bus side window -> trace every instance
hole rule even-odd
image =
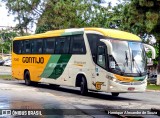
[[[24,53],[28,54],[31,53],[31,47],[30,42],[32,41],[26,40],[24,42]]]
[[[71,45],[70,53],[75,54],[86,54],[86,49],[84,41],[83,35],[74,35],[76,36],[71,36],[72,40]]]
[[[94,34],[87,34],[88,41],[89,43],[92,56],[94,62],[96,63],[97,57],[97,43],[99,38],[98,35]]]
[[[67,37],[57,37],[56,40],[56,44],[55,53],[58,54],[68,54],[69,50],[70,39],[67,35]]]
[[[98,53],[97,60],[97,64],[104,68],[106,68],[106,56],[105,47],[103,46],[98,46]]]
[[[13,52],[17,54],[21,54],[22,52],[23,42],[21,41],[13,41],[13,45],[14,49],[13,47]]]
[[[100,39],[105,39],[105,37],[103,35],[97,34],[88,33],[87,36],[90,47],[91,52],[94,63],[102,67],[103,68],[108,69],[108,59],[107,50],[107,46],[105,44],[100,41]]]
[[[90,48],[93,60],[97,65],[97,49],[99,40],[105,38],[101,35],[97,34],[88,33],[87,36]]]
[[[20,41],[20,45],[19,54],[22,54],[23,52],[24,45],[24,41]]]
[[[31,44],[32,44],[32,49],[31,47],[32,50],[33,55],[34,54],[38,54],[42,53],[43,44],[43,40],[41,39],[36,39],[38,40],[33,40]]]
[[[44,53],[53,54],[55,50],[55,38],[47,38],[49,39],[44,39],[44,43],[45,41],[44,46]]]

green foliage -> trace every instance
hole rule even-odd
[[[95,26],[98,27],[106,27],[107,25],[106,20],[108,9],[109,8],[102,7],[100,4],[105,2],[105,0],[73,0],[75,1],[69,0],[46,0],[48,1],[40,0],[0,0],[0,1],[5,3],[9,11],[9,14],[13,14],[15,16],[15,20],[19,22],[18,23],[15,28],[19,31],[21,35],[25,35],[25,31],[27,33],[29,28],[31,29],[32,26],[38,18],[36,33],[44,32],[49,30],[56,29],[66,28],[83,27]]]
[[[147,88],[147,89],[152,90],[160,90],[160,86],[158,85],[149,85],[148,83]]]
[[[1,40],[5,41],[10,40],[11,40],[18,35],[17,34],[17,33],[13,31],[5,30],[1,30],[0,32],[0,36]]]
[[[13,38],[17,36],[19,34],[13,31],[7,30],[1,30],[0,33],[0,51],[2,54],[2,50],[3,48],[3,53],[10,53],[11,48],[12,44],[12,42]]]
[[[12,80],[12,75],[0,75],[0,79],[8,80]]]
[[[45,8],[42,15],[41,16],[38,21],[36,32],[37,33],[44,32],[50,30],[59,29],[72,28],[91,27],[89,26],[96,27],[105,27],[106,25],[106,20],[109,8],[107,8],[103,7],[99,4],[105,1],[99,0],[73,0],[75,1],[67,0],[62,0],[56,1],[48,0],[45,6]]]
[[[155,35],[159,32],[155,32],[155,31],[160,24],[160,13],[159,15],[160,7],[160,1],[158,0],[130,0],[130,2],[125,2],[121,3],[113,8],[114,14],[116,14],[117,19],[115,20],[119,20],[121,22],[120,29],[128,31],[142,36],[146,33]]]
[[[27,34],[28,31],[29,24],[30,25],[32,26],[33,24],[35,19],[38,19],[36,18],[38,14],[39,15],[37,12],[38,12],[37,10],[38,6],[41,2],[41,0],[0,0],[0,1],[5,3],[6,6],[9,11],[9,14],[11,14],[15,16],[15,21],[18,21],[18,24],[16,25],[16,29],[19,30],[21,35],[25,35],[25,30]]]

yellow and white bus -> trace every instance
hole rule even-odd
[[[77,29],[69,29],[50,31],[44,33],[27,36],[18,37],[14,38],[13,42],[12,61],[12,76],[17,79],[21,80],[25,80],[26,85],[30,85],[36,82],[41,82],[56,85],[63,85],[67,86],[80,87],[81,94],[85,95],[89,90],[98,91],[111,92],[113,96],[117,96],[123,92],[144,92],[147,84],[146,55],[144,47],[149,47],[152,51],[152,58],[155,58],[155,51],[153,47],[142,43],[141,39],[137,36],[133,34],[122,31],[110,29],[98,28],[81,28]]]

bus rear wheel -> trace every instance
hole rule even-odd
[[[115,92],[112,92],[112,96],[117,97],[118,97],[119,93]]]
[[[80,89],[81,95],[86,95],[88,92],[87,82],[85,78],[82,76],[81,79]]]
[[[25,84],[28,86],[30,86],[32,83],[30,79],[30,75],[29,71],[26,71],[24,75]]]

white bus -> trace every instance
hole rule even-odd
[[[16,37],[13,42],[12,63],[12,76],[17,79],[21,80],[25,80],[25,84],[29,85],[36,82],[40,82],[57,85],[63,85],[67,86],[80,87],[81,94],[85,95],[89,90],[98,91],[111,92],[113,96],[118,96],[122,92],[143,92],[146,90],[147,82],[147,72],[146,68],[147,64],[145,49],[144,47],[149,47],[152,51],[152,58],[155,58],[155,51],[153,47],[142,43],[141,39],[137,36],[133,34],[122,31],[115,30],[111,29],[97,28],[82,28],[78,29],[67,29],[61,30],[49,31],[45,33],[32,35],[28,36]]]

